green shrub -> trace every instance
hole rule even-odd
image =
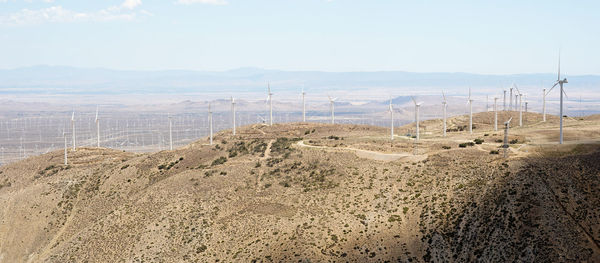
[[[482,139],[476,139],[474,140],[475,144],[481,144],[485,141]]]
[[[446,149],[447,150],[452,148],[449,146],[444,145],[443,147],[442,145],[442,149]]]
[[[519,142],[518,139],[514,139],[509,142],[511,144],[517,144]]]
[[[490,154],[497,154],[495,155],[499,154],[499,151],[497,150],[492,150],[491,149]]]

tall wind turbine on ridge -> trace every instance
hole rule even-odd
[[[509,104],[509,111],[513,111],[513,88],[511,85],[510,89],[509,98],[510,99]]]
[[[469,131],[471,135],[473,132],[472,127],[473,129],[473,117],[472,102],[475,100],[471,99],[471,90],[469,87],[469,95],[467,103],[469,106],[469,112],[470,110],[469,117]]]
[[[75,123],[74,110],[72,113],[71,123],[72,127],[72,140],[73,146],[72,144],[73,150],[74,151],[76,151],[76,142],[75,127]]]
[[[503,111],[506,111],[506,95],[507,91],[505,90],[503,90]]]
[[[447,101],[445,95],[445,94],[442,90],[443,98],[443,103],[442,101],[443,109],[443,136],[446,137],[447,125]]]
[[[335,97],[337,98],[331,98],[328,94],[328,98],[330,103],[331,119],[331,124],[333,124],[335,123],[335,119],[334,102],[339,98]]]
[[[236,103],[234,98],[232,96],[231,99],[231,104],[232,116],[233,134],[235,137],[236,133],[236,114],[235,105]]]
[[[64,146],[64,165],[67,165],[68,164],[67,147],[68,149],[67,144],[67,139],[64,127],[63,125],[63,130]]]
[[[302,89],[301,96],[302,94],[302,101],[303,109],[302,114],[303,122],[306,122],[306,109],[305,98],[305,94],[306,94],[304,90],[304,86]]]
[[[273,124],[273,114],[272,101],[272,97],[273,93],[271,93],[270,84],[269,82],[268,84],[268,93],[267,100],[269,103],[269,110],[270,114],[269,125],[272,126]]]
[[[415,141],[418,142],[420,138],[419,123],[419,109],[423,102],[421,102],[417,103],[415,99],[411,96],[412,101],[414,102],[415,108],[415,116],[416,130],[416,134]]]
[[[563,93],[566,97],[567,96],[565,90],[564,92],[563,85],[568,82],[566,77],[562,81],[560,78],[560,51],[559,49],[558,70],[558,75],[557,80],[556,82],[548,92],[549,94],[552,89],[558,85],[560,86],[560,129],[559,140],[559,144],[563,144]]]
[[[97,105],[96,114],[95,120],[97,131],[97,147],[100,148],[100,129],[99,122],[98,111],[98,107]]]
[[[390,96],[389,106],[389,110],[391,119],[390,125],[391,123],[391,132],[390,136],[392,142],[394,139],[394,111],[392,103],[392,99]]]

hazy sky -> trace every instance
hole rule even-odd
[[[556,72],[557,51],[562,46],[563,71],[568,74],[600,74],[600,1],[490,1],[316,0],[124,0],[89,1],[75,0],[0,0],[0,68],[12,68],[39,64],[148,70],[167,69],[223,70],[241,67],[256,67],[287,70],[360,71],[395,70],[422,72],[463,72],[500,74],[511,73]]]

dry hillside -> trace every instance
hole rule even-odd
[[[598,119],[567,119],[566,145],[556,146],[556,116],[542,124],[539,114],[527,113],[523,128],[512,125],[510,159],[502,158],[499,140],[503,132],[492,130],[493,114],[488,112],[475,115],[475,134],[457,130],[441,138],[441,120],[424,121],[422,139],[418,144],[407,135],[414,125],[399,127],[394,142],[390,143],[388,129],[368,126],[311,124],[278,124],[271,127],[259,125],[241,127],[233,138],[227,130],[217,134],[212,147],[202,140],[181,149],[148,154],[135,154],[107,149],[82,148],[69,152],[70,165],[63,165],[63,151],[58,151],[0,167],[0,262],[286,262],[366,262],[480,261],[600,262],[600,132]],[[461,116],[449,120],[449,130],[467,124],[468,118]],[[480,143],[469,146],[477,138]]]

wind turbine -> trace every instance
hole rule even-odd
[[[170,148],[171,152],[173,150],[173,146],[172,131],[172,117],[169,113],[168,117],[169,121],[169,134],[170,144]]]
[[[546,122],[546,97],[547,95],[545,87],[543,90],[543,110],[542,108],[543,114],[543,122]]]
[[[442,90],[443,98],[443,103],[442,101],[443,109],[443,136],[446,137],[447,125],[447,101],[445,95],[445,94]]]
[[[494,112],[494,130],[497,131],[498,129],[498,117],[497,106],[497,102],[498,98],[496,97],[494,97],[494,108],[493,106]]]
[[[505,90],[503,90],[503,111],[506,111],[506,95],[507,91]]]
[[[508,135],[511,119],[512,121],[512,116],[508,121],[504,123],[505,127],[504,132],[504,139],[503,143],[504,153],[504,158],[507,158],[508,156],[508,147],[509,149],[508,140]]]
[[[97,105],[96,114],[95,121],[97,128],[96,126],[97,130],[97,147],[100,148],[100,128],[98,114],[98,107]]]
[[[271,93],[270,84],[269,82],[268,84],[268,93],[267,100],[269,103],[269,108],[270,114],[269,125],[272,126],[273,124],[273,116],[272,101],[272,97],[273,93]]]
[[[416,132],[416,136],[415,141],[418,142],[420,138],[419,123],[419,109],[423,102],[421,102],[417,103],[415,99],[411,96],[412,101],[414,102],[415,108],[415,114]]]
[[[76,151],[76,143],[75,128],[75,124],[74,111],[73,111],[71,120],[72,130],[73,135],[72,136],[72,140],[73,146],[72,144],[73,150],[74,151]]]
[[[231,104],[232,116],[233,134],[235,137],[236,133],[236,116],[235,105],[236,103],[234,98],[232,96],[231,99]]]
[[[473,117],[472,102],[475,100],[471,99],[471,90],[469,87],[469,95],[467,103],[468,104],[470,109],[469,118],[469,131],[471,135],[473,133],[472,129],[473,125]]]
[[[334,102],[339,98],[335,97],[337,98],[331,98],[328,94],[328,98],[330,103],[331,119],[331,124],[333,124],[335,123],[335,119]]]
[[[67,165],[68,164],[67,147],[67,139],[66,134],[64,130],[64,126],[63,128],[63,132],[64,144],[64,165]]]
[[[208,107],[208,112],[209,130],[209,145],[212,145],[213,143],[213,118],[211,109],[211,105],[209,102]]]
[[[566,93],[563,88],[564,83],[568,83],[567,78],[564,78],[562,81],[560,78],[560,52],[559,50],[558,69],[558,75],[557,80],[556,82],[548,92],[549,94],[552,89],[558,85],[560,86],[560,129],[559,140],[559,144],[563,144],[563,94],[568,97]]]
[[[523,111],[522,102],[522,97],[523,95],[515,84],[513,84],[517,92],[516,96],[515,98],[517,99],[518,98],[518,106],[517,104],[517,100],[516,100],[515,99],[515,104],[516,104],[519,109],[519,126],[521,127],[523,126],[522,109]]]
[[[391,141],[395,140],[394,139],[394,115],[392,102],[392,98],[390,98],[389,106],[389,110],[391,119]]]
[[[510,89],[509,98],[510,99],[509,104],[509,111],[513,111],[513,88],[511,85]]]
[[[306,94],[304,90],[304,86],[302,89],[301,96],[302,94],[303,113],[302,111],[303,122],[306,122],[306,109],[305,98],[305,94]]]

